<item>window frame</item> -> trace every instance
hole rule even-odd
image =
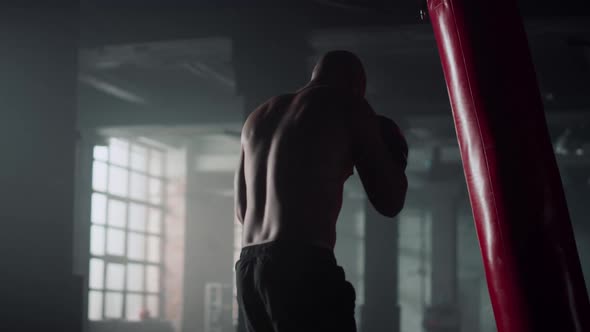
[[[102,288],[93,288],[88,277],[87,285],[88,307],[86,311],[86,318],[92,322],[96,322],[116,320],[121,321],[141,321],[141,316],[136,319],[130,319],[127,313],[127,296],[132,295],[138,295],[142,297],[141,308],[149,308],[150,297],[155,296],[157,300],[157,312],[150,312],[150,318],[155,319],[163,317],[165,300],[165,257],[164,252],[166,236],[166,227],[165,223],[167,211],[166,198],[167,179],[166,174],[166,157],[167,153],[164,149],[128,138],[108,137],[107,154],[105,159],[96,158],[95,151],[100,144],[92,145],[90,155],[92,171],[96,162],[103,163],[106,167],[106,188],[100,190],[94,189],[94,172],[90,171],[90,210],[88,216],[90,233],[93,226],[103,227],[104,232],[103,251],[102,255],[92,253],[92,244],[88,248],[88,273],[90,277],[90,263],[94,258],[103,261],[102,274]],[[127,172],[125,196],[111,193],[109,186],[110,175],[112,167],[117,167]],[[109,200],[116,200],[124,203],[126,207],[123,226],[111,225],[109,221]],[[107,276],[108,264],[120,264],[124,270],[121,290],[107,287]],[[144,230],[130,229],[130,211],[131,204],[137,204],[143,206],[146,210]],[[108,254],[108,229],[123,231],[123,255]],[[126,166],[111,162],[111,142],[116,139],[125,142],[127,146]],[[133,174],[145,175],[146,187],[146,193],[145,200],[132,198],[131,185],[131,178]],[[144,259],[129,258],[129,234],[137,234],[144,237],[143,249]],[[141,290],[130,290],[128,283],[129,264],[137,264],[142,266],[143,273]],[[104,220],[98,223],[92,220],[92,198],[96,193],[105,197]],[[121,296],[121,310],[118,317],[107,317],[107,305],[106,296],[110,293],[115,293]],[[132,166],[132,149],[135,145],[146,150],[145,170],[138,170]],[[91,292],[98,292],[101,297],[100,318],[91,318],[90,307],[90,296]],[[158,272],[158,288],[156,292],[148,290],[148,267],[156,267]],[[151,236],[157,238],[159,242],[157,262],[151,261],[148,255]],[[159,232],[150,232],[149,215],[152,209],[159,211]],[[159,202],[153,202],[150,197],[150,181],[155,179],[160,183]],[[152,165],[151,156],[154,152],[160,154],[159,174],[155,175],[151,170]],[[92,241],[91,234],[89,240],[90,245]]]

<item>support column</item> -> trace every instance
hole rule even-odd
[[[364,303],[361,313],[361,332],[379,332],[383,331],[394,332],[400,331],[400,308],[398,302],[398,227],[398,219],[387,218],[380,215],[367,200],[365,206],[365,276]]]
[[[0,219],[2,223],[0,234],[0,251],[2,255],[2,281],[0,285],[0,331],[80,331],[82,327],[82,279],[73,275],[74,199],[74,174],[76,134],[76,103],[79,1],[60,0],[49,3],[39,2],[35,5],[0,5],[0,74],[0,149],[2,155],[0,165]]]
[[[188,144],[187,158],[187,199],[189,203],[186,210],[184,296],[183,300],[182,331],[186,332],[199,331],[206,331],[206,320],[213,318],[218,325],[225,325],[224,330],[230,328],[232,324],[231,308],[231,300],[225,296],[232,293],[226,286],[231,285],[233,281],[232,275],[233,271],[233,217],[233,199],[220,193],[232,187],[233,181],[233,173],[227,172],[209,172],[198,169],[197,162],[205,153],[200,142],[194,140]],[[223,308],[217,317],[205,316],[213,303],[207,303],[207,289],[210,284],[221,284]]]
[[[430,198],[431,240],[431,278],[430,282],[431,288],[430,304],[424,315],[424,327],[427,332],[458,332],[460,328],[457,281],[458,276],[457,255],[457,201],[459,185],[455,182],[436,182],[428,185]]]

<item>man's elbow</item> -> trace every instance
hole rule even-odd
[[[236,202],[236,205],[234,209],[234,217],[236,221],[243,225],[244,223],[245,216],[246,212],[246,210],[243,204],[239,202]]]
[[[389,204],[385,204],[385,205],[377,209],[378,212],[384,216],[389,218],[393,218],[397,216],[402,210],[404,206],[405,201],[403,200],[397,200],[395,201],[389,202]]]
[[[235,209],[234,212],[235,210],[234,217],[234,222],[241,224],[243,224],[243,219],[241,215],[240,214],[239,210]]]
[[[406,195],[407,191],[407,180],[404,175],[402,183],[398,186],[396,186],[394,190],[381,205],[377,210],[380,213],[384,216],[389,218],[393,218],[397,216],[402,210],[405,204]]]

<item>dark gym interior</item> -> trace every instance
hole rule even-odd
[[[62,331],[219,332],[241,331],[235,297],[234,264],[241,248],[241,225],[234,222],[233,177],[240,150],[240,130],[248,114],[269,97],[298,89],[307,83],[316,60],[325,52],[336,49],[352,50],[364,62],[368,79],[367,97],[377,112],[393,118],[405,133],[410,149],[407,173],[409,185],[405,208],[393,221],[384,220],[370,205],[356,175],[346,182],[335,254],[357,292],[356,318],[359,332],[423,332],[445,331],[490,332],[496,329],[442,68],[431,25],[421,16],[422,2],[414,0],[309,0],[299,1],[175,0],[89,1],[60,0],[48,1],[2,2],[0,13],[0,204],[2,269],[0,329],[6,331]],[[584,0],[549,1],[518,0],[566,196],[587,289],[590,285],[590,11]]]

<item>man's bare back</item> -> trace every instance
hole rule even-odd
[[[404,203],[407,184],[405,173],[407,146],[396,124],[387,118],[376,115],[364,98],[365,78],[362,63],[354,54],[346,51],[333,51],[324,55],[316,66],[310,83],[296,93],[273,98],[256,109],[247,119],[242,130],[240,163],[235,178],[235,216],[243,225],[243,247],[235,266],[237,297],[244,323],[249,331],[273,331],[277,332],[306,331],[310,332],[329,331],[356,332],[355,309],[356,294],[353,285],[346,280],[344,268],[338,266],[333,250],[336,239],[336,221],[341,208],[344,183],[356,168],[371,203],[381,214],[392,217],[399,213]]]
[[[384,215],[394,217],[403,206],[407,185],[403,167],[389,154],[382,139],[376,115],[362,95],[356,94],[337,84],[326,84],[318,78],[296,93],[273,98],[262,105],[249,116],[243,127],[241,139],[242,148],[240,164],[235,177],[236,199],[236,216],[243,225],[243,247],[278,240],[286,240],[321,246],[333,249],[336,239],[336,221],[341,208],[344,183],[356,167],[369,199],[378,211]]]

